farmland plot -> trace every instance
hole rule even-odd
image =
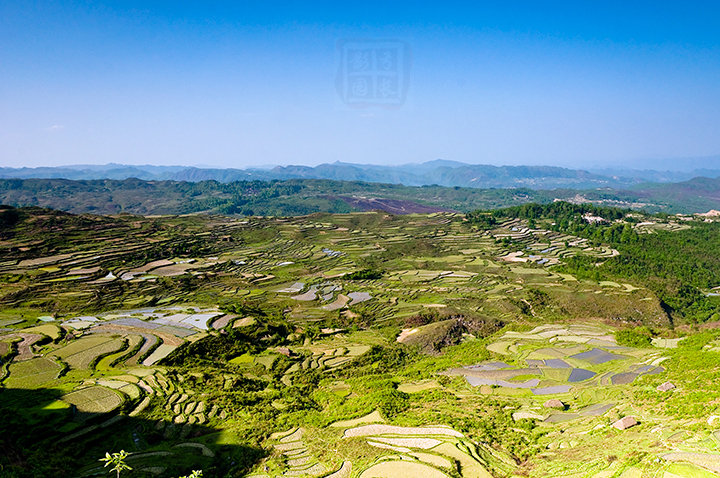
[[[76,390],[62,397],[62,400],[76,407],[79,412],[90,413],[107,413],[117,408],[123,403],[123,399],[119,394],[108,388],[99,386],[93,386]]]
[[[68,364],[72,368],[80,370],[90,368],[90,366],[97,358],[110,353],[115,352],[125,346],[125,340],[121,338],[117,338],[110,336],[101,336],[97,336],[83,337],[71,343],[52,352],[52,355],[57,357]]]
[[[5,386],[13,388],[33,388],[38,387],[56,378],[62,368],[61,366],[51,359],[46,357],[41,357],[12,363],[9,368],[9,375],[4,382]]]

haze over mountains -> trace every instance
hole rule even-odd
[[[451,187],[552,189],[559,188],[587,189],[608,187],[615,188],[625,188],[645,182],[656,182],[660,183],[684,181],[697,177],[720,178],[720,169],[668,170],[661,171],[650,169],[637,170],[614,168],[591,170],[573,169],[554,166],[500,166],[464,163],[439,159],[423,163],[386,166],[337,162],[310,166],[292,165],[267,168],[228,169],[181,166],[128,165],[118,164],[96,165],[76,165],[52,167],[22,168],[0,167],[0,178],[56,178],[77,180],[108,179],[121,180],[131,178],[150,180],[200,181],[213,180],[224,182],[247,180],[326,179],[344,181],[358,181],[416,186],[437,185]]]

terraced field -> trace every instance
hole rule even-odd
[[[585,281],[554,267],[578,253],[603,261],[619,252],[577,237],[529,227],[527,220],[509,220],[484,231],[474,228],[460,214],[442,213],[397,217],[382,213],[319,215],[296,218],[73,216],[37,210],[0,242],[1,405],[7,454],[0,465],[15,468],[32,461],[41,476],[50,465],[55,476],[95,476],[104,472],[97,460],[107,451],[127,450],[136,476],[178,476],[202,467],[207,476],[278,476],[345,477],[696,476],[717,472],[720,391],[713,389],[720,337],[706,330],[674,329],[657,296],[645,285],[623,280]],[[639,323],[650,327],[643,347],[619,344],[615,332],[631,330]],[[631,415],[639,424],[621,431],[611,425]],[[51,459],[56,452],[69,458],[62,464]],[[658,390],[667,381],[675,388]]]
[[[354,469],[357,476],[373,477],[420,476],[448,477],[457,468],[456,463],[460,463],[464,471],[464,476],[475,476],[479,478],[492,477],[477,449],[478,445],[468,440],[460,433],[448,427],[399,427],[382,424],[383,419],[376,413],[352,421],[352,425],[367,423],[371,424],[345,428],[348,422],[338,422],[330,424],[340,435],[339,440],[360,441],[379,450],[389,450],[388,454],[382,454],[368,463],[362,463],[361,467],[349,460],[342,461],[337,469],[326,476],[339,477],[352,476]],[[303,441],[305,430],[300,428],[273,435],[274,441],[274,449],[280,454],[287,457],[288,468],[281,476],[321,475],[327,473],[328,469],[314,458]],[[252,475],[256,478],[269,475]]]
[[[490,231],[491,236],[496,239],[509,239],[513,244],[513,250],[502,256],[503,260],[507,262],[527,262],[545,266],[558,264],[561,259],[580,254],[588,255],[600,258],[618,256],[618,251],[608,247],[593,247],[587,239],[559,233],[543,229],[532,229],[527,226],[527,222],[520,219],[512,219],[501,224],[496,228]]]
[[[36,358],[24,361],[18,361],[11,364],[6,378],[4,382],[6,386],[14,388],[32,388],[39,387],[57,377],[63,367],[51,359],[42,357],[43,358]]]

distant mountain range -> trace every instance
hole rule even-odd
[[[135,178],[150,181],[166,180],[195,182],[213,180],[225,183],[236,181],[259,180],[322,179],[342,181],[357,181],[414,186],[436,185],[450,187],[555,189],[560,188],[583,189],[610,188],[625,189],[647,182],[662,183],[683,181],[700,176],[711,178],[720,177],[720,169],[700,169],[692,171],[671,171],[612,169],[584,170],[550,166],[507,166],[477,165],[445,160],[435,160],[424,163],[386,166],[337,162],[315,166],[279,166],[271,168],[226,169],[179,166],[125,165],[119,164],[26,168],[0,168],[0,178],[30,179],[34,178],[84,180],[107,179],[120,180]]]

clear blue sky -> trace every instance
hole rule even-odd
[[[490,164],[632,165],[631,160],[720,155],[720,5],[713,2],[612,1],[442,2],[424,4],[374,1],[318,2],[48,1],[7,0],[0,3],[0,166],[33,166],[87,163],[184,164],[235,167],[274,164],[312,164],[341,161],[383,164],[421,162],[438,158]],[[397,62],[390,73],[408,81],[403,104],[358,106],[346,103],[336,85],[349,79],[341,46],[377,48],[380,40],[391,41],[390,48],[412,65]],[[375,70],[369,80],[378,81]]]

